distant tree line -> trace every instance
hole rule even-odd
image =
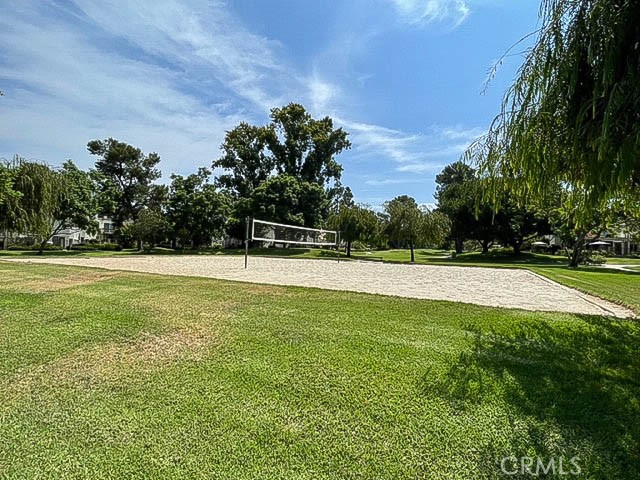
[[[351,146],[347,132],[334,126],[331,118],[314,119],[299,103],[272,109],[269,124],[260,126],[242,123],[226,133],[220,156],[212,164],[186,176],[173,174],[168,184],[161,184],[160,157],[112,138],[87,142],[87,150],[97,158],[92,169],[83,172],[69,159],[58,169],[17,157],[0,165],[0,233],[6,246],[9,237],[26,236],[33,238],[42,250],[52,238],[64,230],[75,226],[91,234],[98,232],[97,215],[107,216],[112,220],[116,242],[125,247],[163,244],[175,248],[199,248],[228,237],[244,240],[245,217],[301,226],[339,230],[348,257],[354,245],[372,248],[407,248],[413,262],[416,247],[452,247],[459,254],[472,243],[486,254],[495,243],[510,248],[516,256],[529,240],[552,233],[562,240],[573,265],[580,261],[587,234],[597,235],[616,222],[628,218],[612,204],[610,211],[592,212],[588,224],[583,213],[572,208],[572,191],[559,186],[552,194],[528,203],[505,192],[493,199],[496,181],[512,181],[503,177],[489,176],[461,161],[446,166],[436,178],[436,207],[420,206],[413,198],[403,195],[384,203],[380,211],[354,202],[352,190],[341,183],[342,167],[335,158]]]
[[[116,241],[123,246],[169,244],[174,248],[198,248],[228,236],[243,239],[245,218],[249,217],[307,227],[330,227],[340,230],[349,256],[354,242],[380,247],[390,245],[410,248],[412,259],[414,247],[442,243],[448,232],[448,222],[442,214],[419,207],[414,199],[405,196],[386,202],[383,212],[377,212],[367,206],[354,204],[352,191],[341,183],[342,167],[335,157],[351,146],[347,132],[334,126],[331,118],[314,119],[299,103],[272,109],[269,124],[261,126],[242,123],[228,132],[221,147],[222,155],[209,167],[202,167],[188,176],[172,174],[168,185],[158,183],[160,156],[156,153],[145,154],[140,149],[112,138],[87,142],[87,150],[97,158],[92,169],[83,172],[70,159],[59,169],[18,157],[9,162],[0,163],[0,230],[6,246],[9,237],[27,236],[37,241],[42,251],[51,239],[65,229],[76,227],[91,233],[98,233],[97,215],[109,217],[113,224]]]
[[[507,196],[502,197],[499,209],[494,209],[491,203],[482,200],[488,183],[477,175],[477,170],[462,162],[457,162],[445,167],[441,173],[436,176],[436,197],[438,204],[438,209],[450,219],[451,227],[449,238],[457,253],[462,253],[465,241],[476,241],[483,253],[487,253],[494,242],[511,248],[515,255],[519,254],[526,240],[544,235],[551,234],[552,230],[548,215],[533,207],[522,206]]]

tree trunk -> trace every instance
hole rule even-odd
[[[522,243],[520,242],[514,241],[512,244],[513,252],[515,256],[516,256],[520,255]]]
[[[584,245],[584,239],[579,239],[574,243],[572,252],[569,260],[569,267],[578,268],[581,255]]]
[[[138,251],[142,251],[143,247],[143,243],[141,238],[137,239],[137,249]]]
[[[489,252],[489,248],[491,245],[492,241],[488,240],[484,240],[481,242],[482,250],[482,254],[488,254]]]
[[[455,250],[456,254],[461,254],[463,251],[463,247],[464,239],[458,237],[458,238],[455,239]]]
[[[351,256],[351,241],[347,241],[346,246],[346,255],[349,259]]]
[[[48,239],[44,239],[40,244],[39,249],[37,253],[38,255],[42,255],[44,251],[44,249]]]
[[[415,263],[414,246],[413,242],[411,240],[410,245],[411,259],[411,263]]]

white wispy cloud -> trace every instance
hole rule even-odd
[[[87,140],[111,136],[161,155],[163,173],[188,173],[216,158],[225,132],[241,121],[264,123],[269,109],[295,100],[304,103],[315,116],[330,115],[350,133],[354,147],[348,161],[373,165],[391,175],[402,172],[425,175],[456,159],[479,130],[462,126],[433,127],[420,132],[407,132],[359,120],[349,107],[349,91],[339,80],[313,66],[308,70],[290,65],[280,43],[251,32],[232,15],[222,0],[159,0],[153,3],[121,0],[81,0],[63,5],[24,0],[2,10],[0,17],[0,81],[7,96],[0,98],[0,157],[10,157],[14,152],[56,164],[71,157],[87,168],[92,162],[85,148]],[[383,176],[370,178],[364,184],[373,187],[399,185],[407,179]],[[414,7],[421,22],[442,17],[442,13],[427,14],[423,7]],[[363,47],[358,43],[349,55]]]
[[[410,160],[418,153],[413,151],[420,139],[419,135],[405,134],[405,132],[372,124],[352,121],[341,117],[336,117],[336,121],[345,127],[350,133],[356,152],[365,153],[376,152],[379,157],[393,160],[397,162],[402,162]]]
[[[315,70],[311,76],[303,80],[306,85],[307,90],[306,95],[310,103],[309,108],[314,115],[323,116],[335,108],[333,104],[338,103],[341,92],[339,86],[321,78]]]
[[[442,170],[447,164],[434,163],[430,162],[418,162],[416,163],[409,163],[398,166],[395,170],[398,172],[406,173],[423,174],[427,173],[434,174]]]
[[[170,60],[184,69],[186,74],[197,76],[211,76],[238,96],[245,99],[265,111],[283,101],[284,95],[292,86],[291,71],[278,55],[280,43],[255,34],[248,30],[229,13],[225,2],[218,0],[193,0],[186,3],[179,0],[159,0],[152,3],[123,0],[110,0],[107,4],[102,0],[76,0],[78,7],[97,25],[114,36],[125,39],[147,53]]]
[[[471,11],[468,2],[464,0],[391,0],[401,18],[407,23],[412,24],[423,24],[446,21],[452,22],[454,26],[458,26],[466,20]]]
[[[78,0],[77,4],[53,11],[51,5],[35,2],[20,2],[0,16],[0,48],[2,52],[0,76],[6,96],[2,98],[0,122],[0,156],[8,157],[15,153],[56,164],[70,156],[86,166],[90,162],[84,146],[89,139],[112,136],[162,155],[164,173],[190,171],[197,165],[206,165],[216,156],[225,131],[241,121],[262,118],[268,109],[285,102],[285,90],[304,89],[277,59],[278,44],[248,32],[226,13],[222,3],[191,2],[188,8],[178,1],[169,0],[147,4],[114,0],[107,2]]]
[[[356,154],[368,159],[373,158],[390,161],[395,164],[394,168],[395,172],[428,173],[439,171],[446,164],[456,160],[475,139],[482,134],[483,130],[477,127],[467,128],[460,126],[439,127],[434,126],[421,133],[409,133],[376,125],[349,121],[338,117],[337,121],[345,127],[351,134]]]
[[[367,185],[374,186],[399,185],[405,184],[418,183],[422,181],[422,180],[413,179],[395,178],[388,178],[384,179],[370,179],[363,182]]]

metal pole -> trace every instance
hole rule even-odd
[[[249,240],[249,239],[250,217],[246,216],[246,223],[245,244],[245,257],[244,268],[246,269],[248,265],[248,260]]]

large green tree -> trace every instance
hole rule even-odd
[[[438,210],[447,215],[451,221],[451,238],[455,243],[456,253],[461,253],[464,240],[475,240],[481,245],[483,253],[487,253],[493,242],[497,240],[503,244],[512,247],[514,254],[518,255],[525,240],[533,236],[550,233],[548,220],[533,206],[522,206],[512,197],[502,195],[497,211],[487,199],[491,185],[487,180],[478,176],[476,170],[462,162],[455,162],[445,167],[441,173],[436,176],[436,197],[438,201]]]
[[[331,118],[327,117],[317,120],[312,118],[302,105],[293,103],[281,108],[274,108],[271,112],[271,123],[269,127],[268,146],[276,161],[276,167],[281,174],[289,175],[300,180],[325,186],[333,181],[339,181],[342,173],[342,166],[335,160],[335,156],[351,146],[346,132],[341,128],[335,129]]]
[[[0,162],[0,233],[2,236],[2,242],[0,247],[4,248],[7,246],[8,236],[14,225],[19,214],[20,202],[20,193],[14,189],[15,168],[12,168],[12,164],[8,162]]]
[[[161,211],[154,208],[143,207],[138,213],[136,220],[123,226],[123,234],[137,241],[138,249],[142,250],[144,243],[148,244],[149,251],[160,241],[165,237],[168,227],[167,220]]]
[[[435,197],[438,203],[438,210],[447,215],[451,222],[450,238],[454,243],[456,253],[462,253],[464,241],[473,237],[475,232],[477,236],[482,236],[477,224],[476,211],[475,169],[462,162],[456,162],[446,166],[436,177],[436,190]]]
[[[223,155],[213,163],[214,168],[223,169],[225,173],[219,175],[216,179],[218,186],[228,191],[237,198],[249,198],[257,187],[273,175],[275,168],[275,160],[272,154],[267,149],[268,142],[272,132],[269,127],[255,126],[242,122],[233,129],[227,132],[221,148]]]
[[[325,194],[325,190],[319,184],[308,182],[301,182],[296,178],[289,175],[277,175],[262,183],[253,193],[250,200],[250,212],[259,219],[289,224],[312,227],[321,227],[328,214],[329,202]]]
[[[102,213],[110,215],[119,229],[125,222],[135,220],[141,209],[146,206],[157,192],[152,183],[162,175],[157,168],[160,158],[158,154],[152,153],[145,155],[140,149],[114,139],[110,138],[105,140],[95,140],[88,142],[87,147],[90,153],[99,157],[91,174],[99,186]]]
[[[415,262],[415,247],[442,243],[449,233],[450,223],[447,217],[442,212],[430,211],[419,207],[416,201],[411,197],[404,195],[384,203],[384,207],[387,218],[386,232],[390,240],[399,246],[409,245],[411,262]]]
[[[224,235],[230,211],[230,203],[228,195],[218,191],[214,185],[208,181],[212,172],[206,168],[200,168],[197,173],[184,177],[180,175],[172,175],[166,209],[172,239],[179,241],[182,246],[189,244],[194,247],[210,244],[213,237],[220,237]]]
[[[28,235],[40,241],[40,252],[52,237],[63,230],[75,227],[94,233],[98,228],[94,218],[97,211],[96,192],[95,186],[87,173],[81,170],[70,160],[64,163],[61,169],[55,170],[45,164],[30,162],[15,156],[13,162],[0,166],[0,229],[6,234],[3,244],[7,242],[6,235],[10,233]]]
[[[381,227],[379,218],[374,211],[367,207],[362,205],[356,205],[348,203],[344,203],[339,207],[338,211],[333,213],[329,218],[328,223],[331,228],[339,231],[341,240],[345,242],[346,246],[346,256],[351,258],[351,249],[353,241],[361,241],[371,243],[375,241],[380,232]]]
[[[511,247],[515,255],[519,255],[523,244],[526,240],[534,237],[551,233],[551,228],[549,220],[542,214],[531,208],[520,207],[517,203],[507,198],[503,200],[499,211],[495,215],[493,221],[495,236],[503,245],[507,245]],[[490,210],[485,207],[485,211]]]
[[[54,180],[57,185],[58,196],[57,201],[52,210],[48,224],[43,225],[40,235],[40,252],[44,249],[45,244],[54,236],[62,231],[73,227],[82,229],[90,233],[98,233],[98,225],[95,217],[98,212],[97,190],[95,184],[88,173],[78,168],[72,161],[68,160],[63,165],[61,169],[56,172],[57,176]]]
[[[477,161],[483,174],[495,180],[493,196],[496,205],[502,191],[507,191],[525,201],[542,204],[549,201],[561,184],[565,189],[565,204],[574,214],[576,225],[590,225],[598,221],[594,216],[614,203],[623,210],[636,209],[640,182],[640,46],[640,8],[636,0],[543,0],[540,12],[541,19],[533,47],[528,52],[513,85],[506,93],[501,111],[488,133],[468,150],[467,156]]]
[[[233,195],[235,221],[231,231],[239,235],[246,216],[289,222],[309,226],[319,226],[326,220],[330,209],[345,198],[351,197],[351,192],[340,184],[342,169],[335,157],[350,146],[347,133],[340,128],[334,128],[332,118],[314,119],[301,105],[293,103],[280,108],[272,109],[269,123],[261,127],[242,123],[227,133],[222,148],[223,155],[213,163],[214,168],[223,169],[223,173],[217,177],[216,184]]]
[[[28,235],[37,239],[45,237],[51,231],[52,225],[59,211],[61,199],[65,192],[65,188],[62,176],[46,164],[28,161],[16,156],[9,166],[13,183],[12,190],[6,198],[3,207],[3,222],[5,230],[15,233]]]

